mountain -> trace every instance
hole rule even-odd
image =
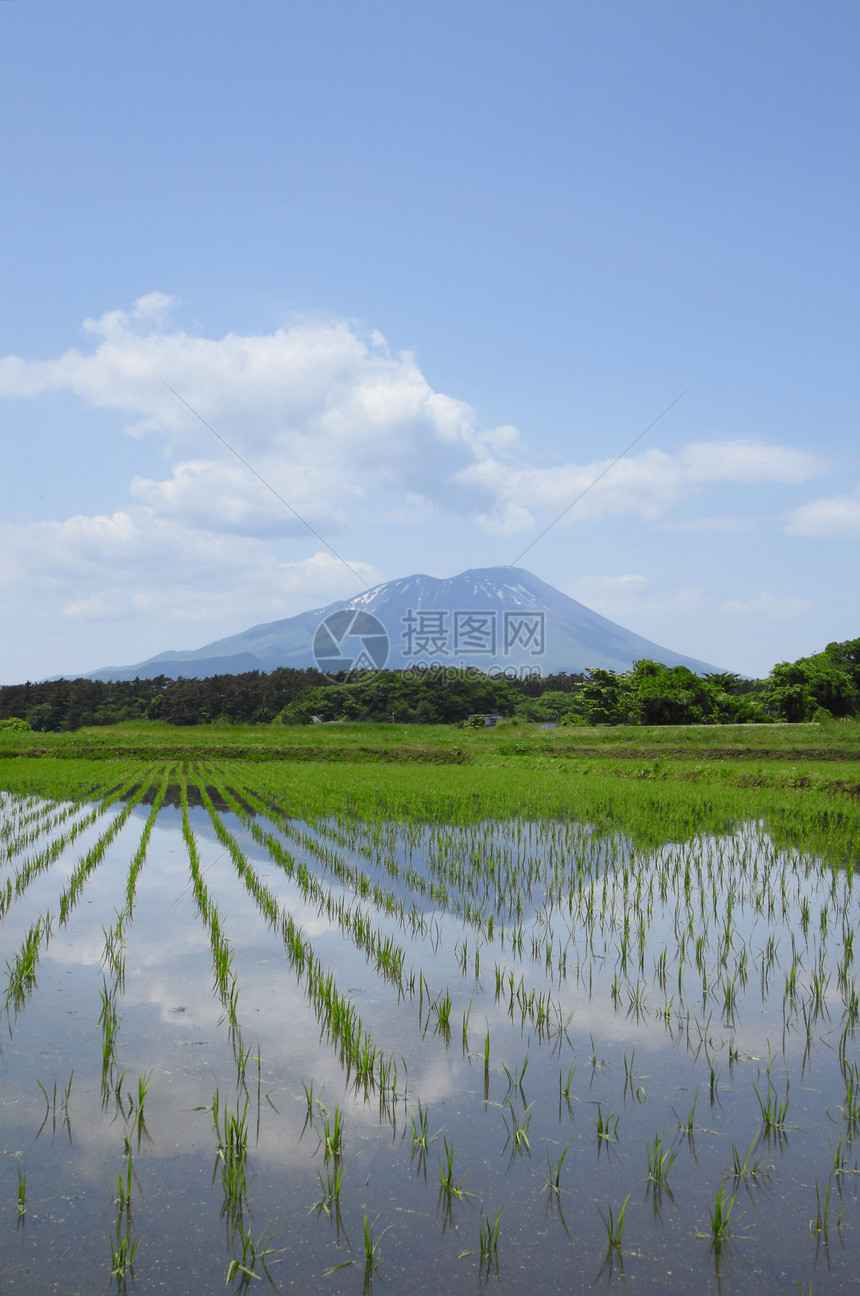
[[[364,667],[400,669],[419,665],[474,666],[484,671],[578,672],[592,666],[624,671],[643,658],[686,667],[700,674],[716,671],[716,667],[662,647],[606,619],[521,568],[475,568],[447,580],[418,575],[383,583],[355,597],[286,619],[260,625],[194,650],[166,652],[131,666],[100,668],[85,677],[96,680],[126,680],[160,675],[196,677],[317,665],[328,674]]]

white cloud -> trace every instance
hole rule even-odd
[[[722,604],[720,610],[728,615],[749,616],[777,621],[789,620],[804,616],[812,611],[812,603],[800,596],[780,596],[765,592],[745,598],[730,600]]]
[[[0,570],[0,585],[9,614],[16,606],[39,607],[39,616],[55,625],[60,621],[133,622],[142,618],[192,626],[231,624],[235,627],[283,616],[357,593],[382,578],[380,571],[345,554],[346,562],[323,550],[304,560],[291,562],[278,558],[269,545],[253,537],[218,537],[154,515],[150,510],[138,508],[101,517],[75,517],[60,523],[6,524],[0,527],[0,546],[15,559]]]
[[[483,429],[468,404],[431,388],[410,352],[392,353],[379,332],[366,335],[349,322],[311,320],[264,335],[195,336],[169,323],[175,299],[152,291],[127,310],[113,310],[85,323],[90,350],[72,349],[54,359],[0,358],[0,397],[34,398],[48,392],[71,392],[88,406],[119,412],[130,434],[160,442],[169,463],[163,475],[135,476],[113,515],[0,527],[0,541],[9,557],[0,570],[7,608],[67,626],[87,620],[171,624],[171,638],[181,641],[183,624],[210,623],[217,631],[287,615],[355,592],[357,580],[314,540],[315,558],[286,563],[277,542],[314,531],[348,555],[356,551],[364,528],[385,522],[397,553],[398,529],[437,526],[456,514],[492,534],[534,533],[561,516],[565,526],[629,517],[684,528],[731,530],[739,520],[704,514],[693,521],[671,522],[672,509],[720,481],[747,485],[796,483],[825,470],[818,457],[791,448],[733,439],[693,443],[672,454],[653,446],[613,464],[611,458],[537,468],[515,426]],[[688,614],[703,604],[702,590],[654,590],[643,577],[623,576],[595,587],[587,602],[619,621],[630,615]],[[805,506],[788,523],[799,534],[834,534],[860,530],[860,503],[854,498]],[[383,574],[350,560],[371,583]]]
[[[860,486],[853,494],[820,499],[801,506],[788,516],[786,530],[789,534],[814,537],[860,537]]]
[[[194,518],[195,524],[250,533],[259,520],[259,535],[293,527],[286,511],[231,453],[231,448],[308,520],[342,527],[347,516],[360,517],[357,502],[374,490],[418,495],[439,505],[458,495],[457,470],[518,448],[518,433],[509,426],[480,431],[468,404],[432,390],[408,351],[393,357],[378,332],[365,340],[354,327],[342,321],[305,323],[264,336],[227,335],[217,341],[159,328],[173,300],[154,292],[139,300],[131,312],[112,311],[84,326],[99,341],[89,354],[72,349],[53,361],[28,361],[12,356],[0,360],[0,396],[34,397],[44,392],[70,391],[91,406],[118,410],[127,420],[125,431],[135,436],[158,435],[174,462],[172,476],[163,482],[135,479],[132,495],[166,516]]]
[[[580,465],[570,463],[547,468],[516,467],[488,457],[456,473],[456,481],[493,500],[493,507],[480,516],[485,529],[510,533],[528,529],[536,524],[538,514],[543,518],[563,515],[565,523],[579,523],[609,516],[634,515],[653,520],[682,497],[685,491],[683,475],[676,461],[663,451],[651,449],[638,456],[621,460],[609,471],[612,460],[596,461]]]
[[[700,482],[714,482],[723,481],[741,484],[792,484],[804,481],[828,471],[829,465],[816,454],[788,447],[739,439],[735,440],[698,442],[685,447],[680,453],[679,459],[691,481]]]
[[[421,497],[429,506],[473,517],[487,531],[507,534],[532,529],[563,513],[566,524],[630,515],[654,522],[707,483],[794,484],[826,469],[819,457],[789,447],[738,440],[696,442],[671,455],[655,447],[612,464],[610,459],[540,468],[532,466],[516,428],[507,425],[483,431],[468,404],[431,388],[409,352],[392,355],[379,332],[364,336],[347,321],[310,321],[266,335],[205,338],[165,326],[176,300],[159,291],[140,297],[131,311],[114,310],[84,324],[97,345],[87,354],[74,349],[51,361],[28,361],[12,355],[0,360],[0,395],[33,397],[48,391],[70,391],[91,406],[118,410],[128,421],[126,432],[161,437],[173,464],[166,480],[135,478],[131,496],[162,516],[215,532],[267,536],[295,531],[296,521],[229,451],[224,441],[312,525],[338,529],[378,515],[380,491]],[[223,439],[218,442],[201,419]]]

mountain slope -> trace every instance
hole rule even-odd
[[[627,671],[636,659],[649,658],[671,665],[683,665],[701,674],[718,668],[658,645],[608,620],[522,569],[497,567],[470,570],[447,580],[418,575],[383,583],[357,596],[280,621],[262,624],[194,650],[169,651],[132,666],[103,668],[90,673],[87,678],[112,680],[160,675],[198,677],[255,670],[268,671],[285,666],[301,668],[318,664],[330,673],[362,664],[398,669],[420,665],[474,666],[482,670],[532,670],[544,675],[560,671],[576,672],[592,666]]]

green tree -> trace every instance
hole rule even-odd
[[[628,722],[630,718],[631,692],[629,674],[620,675],[610,669],[594,667],[588,669],[586,678],[579,691],[578,697],[584,713],[591,724],[615,724]]]

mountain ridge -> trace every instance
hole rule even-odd
[[[95,680],[118,680],[162,676],[192,678],[318,665],[329,673],[363,664],[391,669],[430,665],[547,674],[598,667],[624,671],[643,658],[686,667],[701,675],[719,668],[662,646],[611,621],[519,567],[472,568],[454,577],[438,578],[417,574],[380,583],[356,596],[283,619],[259,624],[191,650],[167,650],[134,665],[98,668],[82,677]]]

